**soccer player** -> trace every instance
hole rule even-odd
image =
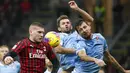
[[[61,41],[60,45],[59,46],[57,47],[54,48],[57,53],[75,53],[75,50],[70,48],[73,48],[73,44],[71,44],[72,42],[68,40],[67,41],[63,39],[66,37],[72,34],[72,33],[76,33],[72,31],[72,24],[69,18],[67,18],[69,17],[65,15],[61,15],[57,20],[58,30],[60,31],[59,35],[60,34]],[[60,58],[60,62],[61,66],[60,71],[59,73],[71,73],[72,69],[73,71],[74,66],[74,62],[75,54],[59,54]],[[84,21],[85,19],[87,23],[89,23],[93,21],[93,18],[86,12],[78,7],[78,5],[74,2],[76,1],[69,1],[69,3],[68,3],[71,9],[79,13],[84,19]],[[67,49],[61,49],[60,49],[61,47],[59,47],[60,46],[61,46],[65,48]],[[66,43],[68,44],[65,44]]]
[[[3,59],[3,58],[9,51],[9,50],[8,46],[4,45],[0,46],[0,57],[1,55],[0,60],[0,73],[18,73],[20,69],[20,63],[18,61],[14,61],[14,62],[8,65],[4,64]]]
[[[51,46],[47,43],[43,41],[41,40],[43,40],[43,36],[45,32],[44,28],[42,24],[38,22],[34,22],[30,25],[29,30],[29,38],[26,38],[22,40],[15,44],[13,48],[12,47],[12,51],[7,54],[4,59],[5,64],[8,64],[12,62],[12,58],[13,58],[18,55],[20,59],[21,69],[20,68],[20,73],[43,73],[43,71],[45,68],[45,57],[46,57],[52,62],[53,66],[53,68],[52,73],[57,73],[58,68],[59,64],[59,63],[53,51],[52,50]]]
[[[102,62],[103,57],[106,58],[107,61],[111,63],[111,65],[112,65],[117,69],[123,73],[130,73],[130,70],[126,70],[117,62],[113,56],[109,53],[107,43],[104,37],[99,33],[91,33],[91,25],[88,24],[84,22],[85,21],[81,19],[81,20],[78,21],[76,27],[76,29],[80,36],[81,36],[83,37],[79,37],[77,41],[79,45],[76,46],[76,52],[78,56],[75,61],[75,68],[73,72],[71,73],[98,73],[99,69],[100,71],[100,66],[104,66],[106,64]],[[97,59],[102,59],[98,61],[97,60]],[[97,63],[98,62],[100,63]]]

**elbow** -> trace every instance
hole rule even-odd
[[[91,21],[92,23],[94,20],[94,18],[92,18]]]
[[[89,22],[93,23],[94,20],[95,19],[91,17],[89,21]]]

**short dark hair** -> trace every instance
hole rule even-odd
[[[43,24],[42,24],[39,22],[34,22],[29,26],[37,26],[43,28],[44,28]]]
[[[57,20],[57,24],[58,28],[60,25],[60,21],[63,19],[68,19],[70,18],[66,15],[61,15]]]
[[[78,19],[75,26],[75,29],[78,33],[78,29],[77,28],[85,21],[82,19]]]

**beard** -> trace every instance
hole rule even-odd
[[[71,32],[71,30],[69,31],[65,31],[66,34],[67,32],[67,34]]]
[[[72,32],[71,31],[71,29],[70,28],[66,28],[66,31],[63,32],[68,33]]]
[[[86,39],[91,39],[91,33],[86,34],[88,33],[84,34],[82,34],[82,37]]]

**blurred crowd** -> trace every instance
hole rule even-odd
[[[20,27],[21,27],[22,21],[25,17],[26,19],[28,18],[28,14],[29,14],[32,8],[31,4],[32,3],[28,1],[30,0],[0,0],[1,1],[0,4],[0,38],[2,38],[0,43],[5,43],[5,41],[9,41],[9,37],[13,36],[15,33],[17,28]]]

